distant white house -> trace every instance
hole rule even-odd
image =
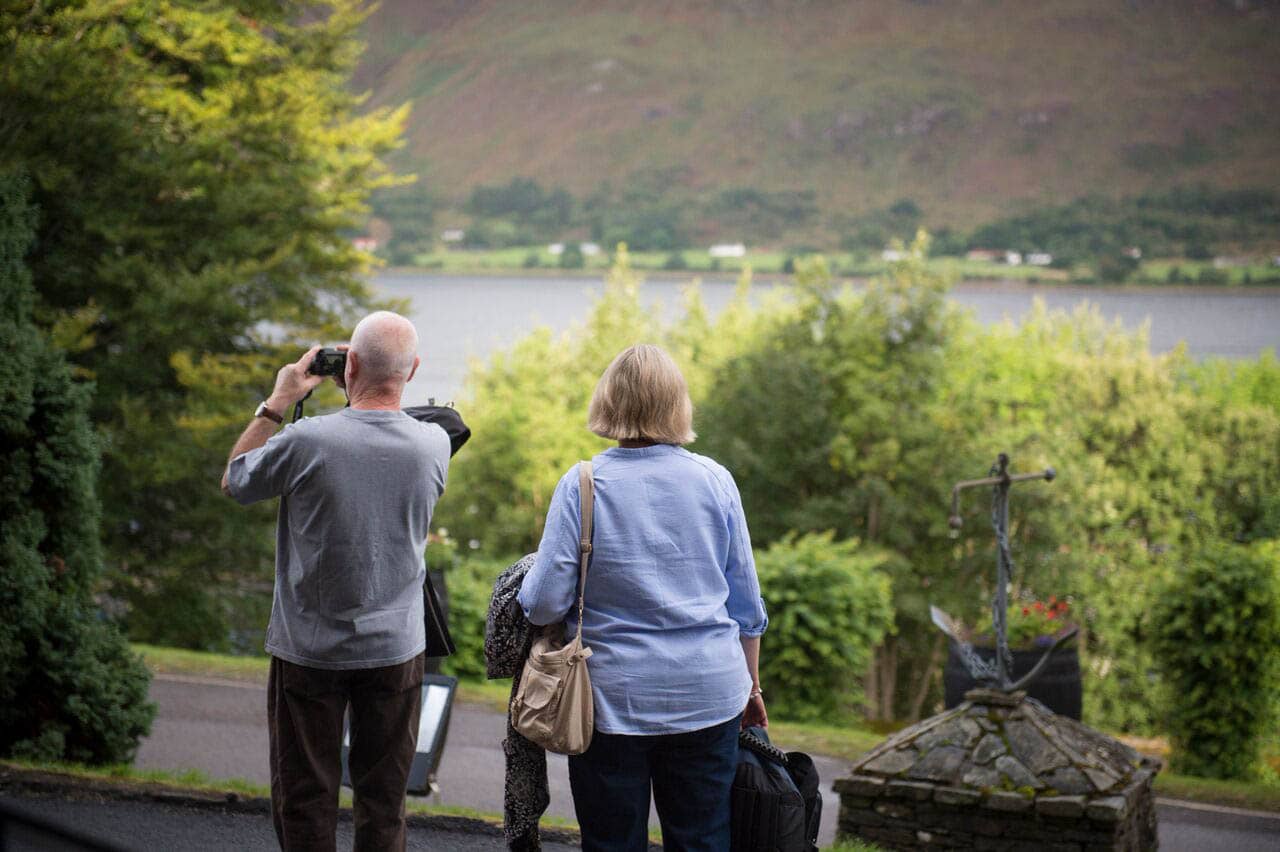
[[[466,234],[465,230],[455,228],[445,230],[441,233],[440,238],[443,242],[450,243],[454,243],[464,241]]]
[[[1127,247],[1122,250],[1122,255],[1129,259],[1138,260],[1142,258],[1142,250],[1138,247]]]
[[[379,241],[373,237],[367,236],[353,238],[352,243],[354,248],[359,251],[368,252],[373,252],[377,250],[379,246]]]
[[[905,255],[904,251],[897,249],[884,249],[880,256],[882,261],[889,262],[898,262],[904,259]]]
[[[1053,262],[1053,256],[1045,252],[1031,252],[1026,255],[1025,261],[1028,265],[1040,267],[1045,267],[1050,266]]]
[[[583,256],[589,257],[600,254],[601,249],[599,245],[593,242],[583,242],[579,244],[579,249]]]
[[[1006,264],[1012,266],[1020,266],[1023,262],[1023,257],[1020,252],[1012,251],[1005,251],[1003,260]]]
[[[974,249],[967,252],[965,258],[970,261],[987,262],[997,262],[1003,259],[1004,252],[990,249]]]
[[[554,256],[559,256],[563,254],[565,247],[564,243],[558,242],[547,245],[547,252]]]
[[[746,246],[742,243],[716,244],[709,247],[709,257],[718,259],[725,258],[741,258],[745,256],[746,252]]]
[[[1219,269],[1230,268],[1248,267],[1254,262],[1252,257],[1245,256],[1215,256],[1212,262],[1214,267]]]

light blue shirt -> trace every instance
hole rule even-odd
[[[594,695],[595,728],[604,733],[638,735],[674,733],[701,729],[730,720],[745,708],[751,685],[739,636],[760,636],[769,623],[761,596],[739,492],[730,473],[714,461],[670,444],[631,449],[612,448],[594,458],[594,544],[584,595],[583,642],[594,651],[588,662]],[[576,599],[579,569],[580,495],[577,465],[558,482],[534,565],[525,578],[518,599],[533,624],[564,622],[570,635],[577,627]]]

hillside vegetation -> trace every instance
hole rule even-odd
[[[1050,4],[1003,0],[832,2],[655,2],[651,0],[532,3],[513,0],[385,0],[366,27],[367,51],[355,81],[375,106],[411,102],[413,109],[398,166],[417,173],[436,200],[460,210],[476,188],[526,177],[579,199],[620,200],[634,187],[678,205],[700,204],[692,230],[700,238],[733,238],[741,234],[742,189],[774,194],[758,204],[782,202],[793,226],[785,238],[834,244],[855,219],[910,198],[930,228],[962,228],[1093,194],[1121,198],[1185,185],[1276,191],[1280,187],[1280,3],[1266,2],[1065,0]]]

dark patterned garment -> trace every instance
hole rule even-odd
[[[505,759],[504,816],[504,833],[509,849],[524,852],[541,849],[538,823],[549,804],[549,795],[545,751],[514,730],[508,713],[506,738],[503,743]],[[490,679],[508,677],[513,678],[511,698],[515,696],[522,670],[537,629],[526,618],[517,597],[522,581],[535,562],[531,553],[506,569],[497,578],[487,615],[484,646],[487,675]]]

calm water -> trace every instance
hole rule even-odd
[[[580,278],[505,277],[381,274],[374,279],[375,289],[383,296],[411,299],[411,315],[421,335],[424,362],[406,394],[406,404],[417,404],[434,397],[441,401],[454,398],[461,388],[469,358],[484,358],[541,325],[560,332],[585,319],[593,299],[602,289],[601,280]],[[1149,321],[1151,349],[1160,353],[1185,340],[1191,353],[1200,356],[1252,357],[1265,348],[1280,348],[1280,290],[1228,290],[1205,288],[1129,288],[1031,286],[1013,283],[958,285],[951,298],[971,310],[981,322],[992,323],[1024,316],[1037,295],[1052,309],[1072,309],[1084,300],[1097,305],[1105,317],[1119,320],[1129,329]],[[677,313],[684,281],[648,279],[642,291],[644,300],[669,317]],[[733,281],[702,281],[702,296],[710,311],[719,312],[733,296]],[[755,291],[761,293],[788,285],[757,282]]]

